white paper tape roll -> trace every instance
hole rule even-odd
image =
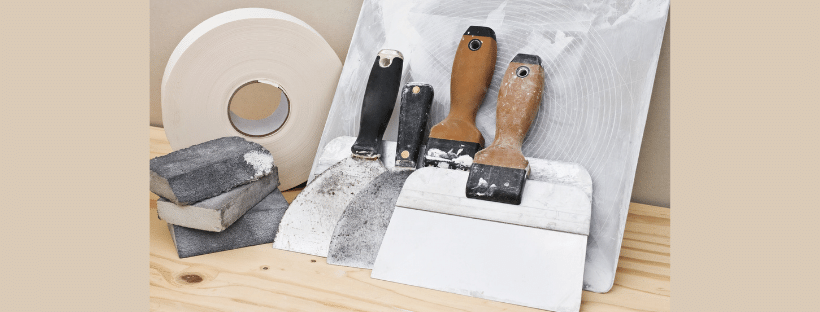
[[[280,189],[286,190],[306,181],[314,158],[342,67],[338,57],[321,35],[304,22],[288,14],[268,9],[248,8],[229,11],[212,17],[198,25],[185,36],[171,55],[165,70],[161,87],[163,121],[166,134],[172,148],[176,150],[217,138],[228,136],[241,136],[262,145],[271,151],[280,176]],[[275,132],[262,136],[247,135],[237,130],[231,121],[228,106],[233,95],[241,87],[252,82],[260,82],[277,86],[284,91],[289,105],[276,111],[269,119],[284,123]],[[258,130],[250,129],[244,133],[259,134]],[[246,127],[256,126],[252,123]]]

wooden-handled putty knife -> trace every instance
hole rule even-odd
[[[528,165],[539,165],[537,161],[529,162],[521,153],[521,144],[539,107],[544,78],[540,57],[520,53],[509,64],[499,90],[496,136],[491,146],[477,153],[469,172],[436,168],[420,168],[408,177],[400,194],[374,264],[372,274],[373,278],[553,311],[578,311],[580,307],[586,249],[591,213],[590,197],[578,186],[538,181],[526,181]]]

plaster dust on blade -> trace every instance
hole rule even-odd
[[[371,269],[376,257],[384,233],[388,225],[397,198],[407,177],[416,169],[434,92],[431,85],[419,83],[407,83],[402,92],[399,119],[398,140],[396,146],[394,167],[371,181],[365,188],[361,190],[345,209],[334,230],[329,246],[327,260],[329,264]]]
[[[550,160],[527,157],[531,168],[529,180],[539,181],[576,186],[582,189],[589,198],[592,198],[592,181],[589,173],[584,167],[576,163],[572,163]],[[354,143],[356,138],[348,136],[341,136],[328,143],[320,155],[317,165],[317,172],[320,174],[338,162],[344,159],[350,155],[350,149]],[[388,159],[393,159],[395,156],[396,142],[392,141],[382,140],[382,148],[384,152],[382,156],[383,160]],[[383,161],[383,164],[388,171],[394,169],[394,163],[390,161]],[[308,184],[312,183],[314,177],[309,180]],[[424,150],[423,146],[420,150]]]
[[[281,222],[273,247],[279,249],[326,257],[330,239],[337,222],[348,203],[373,179],[386,171],[380,161],[366,160],[348,157],[331,167],[326,171],[315,178],[313,182],[304,189],[291,204]]]
[[[356,193],[366,186],[368,182],[386,171],[380,159],[383,153],[381,140],[395,105],[398,94],[403,64],[403,56],[396,50],[381,50],[375,58],[366,86],[366,95],[362,102],[359,135],[350,150],[351,154],[316,177],[294,200],[281,220],[276,238],[273,244],[274,248],[326,257],[331,237],[337,221]]]

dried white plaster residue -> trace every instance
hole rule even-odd
[[[442,158],[447,157],[448,153],[445,152],[439,149],[433,148],[431,148],[427,150],[427,157],[430,158],[428,157]]]
[[[433,148],[427,150],[426,157],[428,160],[432,160],[439,161],[439,167],[448,168],[448,165],[445,163],[453,163],[465,167],[470,167],[473,162],[473,158],[468,155],[463,155],[456,157],[455,156],[461,153],[464,149],[460,149],[454,154],[451,149],[449,152],[445,152],[439,149]]]
[[[463,155],[453,160],[453,162],[460,165],[461,166],[467,167],[471,166],[473,162],[473,158],[468,155]]]
[[[245,161],[249,164],[253,166],[255,170],[254,178],[258,178],[266,175],[270,173],[273,167],[273,159],[271,154],[264,153],[257,151],[251,151],[243,155]]]

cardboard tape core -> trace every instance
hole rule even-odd
[[[239,132],[247,136],[260,137],[276,133],[286,123],[290,110],[290,103],[286,91],[277,83],[261,79],[248,82],[240,86],[233,94],[228,104],[228,118],[232,126]]]

